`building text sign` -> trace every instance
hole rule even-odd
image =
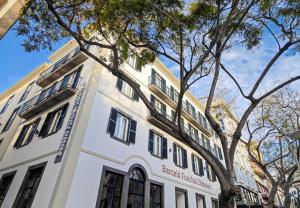
[[[67,126],[64,132],[63,137],[62,139],[56,155],[54,163],[58,163],[62,161],[63,155],[65,151],[69,137],[70,137],[71,132],[80,104],[83,94],[85,86],[85,82],[82,87],[78,93],[75,100],[69,119],[67,123]]]
[[[175,178],[187,182],[197,185],[201,186],[207,189],[211,189],[211,185],[210,185],[206,183],[200,179],[196,177],[188,175],[185,173],[181,171],[172,169],[167,167],[168,166],[162,165],[162,172]]]

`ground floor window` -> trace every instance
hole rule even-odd
[[[14,203],[13,208],[22,208],[31,207],[33,201],[36,193],[43,174],[44,169],[47,163],[43,163],[30,167],[28,170],[25,176],[24,180],[18,193],[16,199]]]
[[[197,208],[206,208],[205,197],[204,195],[198,194],[196,192],[196,204]]]
[[[161,208],[162,206],[162,187],[159,185],[151,183],[150,188],[150,208]]]
[[[118,208],[120,204],[121,194],[122,190],[123,176],[119,174],[113,173],[108,171],[105,173],[103,186],[101,196],[100,208]]]
[[[212,204],[212,208],[218,208],[219,207],[218,202],[218,200],[212,198],[211,200]]]
[[[177,188],[175,188],[176,204],[176,208],[188,208],[188,202],[187,191],[183,189]]]
[[[145,183],[145,179],[144,175],[140,169],[138,168],[134,168],[130,173],[129,189],[128,193],[128,197],[127,208],[143,208],[144,206],[144,195]]]
[[[3,175],[0,181],[0,206],[1,206],[9,189],[10,186],[15,175],[16,171],[9,173]]]
[[[128,172],[125,172],[108,167],[104,167],[103,170],[102,177],[100,185],[96,207],[99,208],[118,208],[122,207],[133,208],[142,208],[146,207],[153,208],[163,208],[163,184],[148,179],[146,172],[142,166],[136,164],[131,167]]]

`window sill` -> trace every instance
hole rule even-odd
[[[150,153],[152,156],[158,159],[163,160],[167,158],[164,158],[161,156],[156,155],[152,153]]]
[[[60,129],[57,129],[57,130],[51,133],[44,135],[38,136],[42,138],[40,139],[44,139],[53,135],[57,133]]]
[[[134,102],[137,102],[138,104],[139,101],[133,98],[119,90],[118,90],[120,93],[129,99]]]
[[[175,165],[176,166],[182,169],[187,169],[187,167],[184,167],[174,163]]]
[[[111,138],[117,141],[127,145],[128,145],[129,147],[130,143],[129,141],[125,141],[117,137],[110,135]]]
[[[200,177],[203,177],[205,175],[198,174],[194,172],[193,171],[194,174]]]

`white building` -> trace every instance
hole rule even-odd
[[[118,79],[100,65],[77,49],[73,40],[49,57],[51,63],[41,65],[0,97],[1,122],[0,131],[1,144],[0,149],[0,207],[31,207],[35,208],[54,207],[86,208],[90,207],[111,208],[119,207],[123,208],[158,207],[172,208],[176,207],[205,208],[217,207],[220,188],[215,175],[200,155],[187,146],[156,127],[157,121],[153,119],[144,105],[126,83]],[[170,118],[176,101],[179,82],[171,72],[157,59],[154,63],[141,68],[135,67],[135,58],[124,64],[123,69],[140,87],[161,112]],[[183,118],[187,132],[202,145],[211,151],[221,160],[223,159],[220,143],[214,136],[203,114],[203,106],[189,91],[184,98]],[[96,48],[91,48],[93,53],[100,53]]]

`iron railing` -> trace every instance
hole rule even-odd
[[[178,99],[179,95],[175,90],[167,86],[162,82],[160,77],[157,75],[152,75],[148,77],[148,81],[149,85],[153,84],[154,85],[157,87],[166,95],[172,100],[176,103],[178,103]],[[213,131],[211,127],[209,126],[207,121],[205,117],[200,114],[198,114],[190,108],[186,102],[182,101],[182,109],[191,116],[204,128],[213,135]]]
[[[41,80],[48,76],[55,71],[59,69],[64,65],[70,61],[81,52],[80,47],[76,47],[76,48],[71,51],[71,52],[67,54],[55,63],[48,68],[48,69],[41,73],[38,79],[39,80]]]
[[[53,97],[59,93],[60,92],[68,88],[71,88],[76,90],[81,78],[76,74],[78,73],[74,73],[63,77],[65,78],[60,81],[55,83],[49,87],[43,90],[37,95],[29,100],[23,104],[19,112],[19,114],[22,114],[35,106],[37,106],[47,100]]]

